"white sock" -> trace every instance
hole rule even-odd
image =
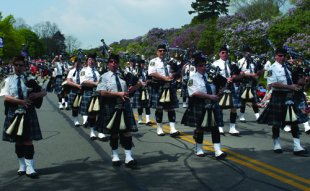
[[[294,149],[292,150],[297,151],[304,150],[304,149],[300,144],[300,139],[298,138],[293,138],[294,145]]]
[[[120,161],[118,153],[118,149],[114,150],[112,150],[112,160],[113,162]]]
[[[150,122],[150,115],[146,115],[146,123],[149,122]]]
[[[90,137],[96,137],[96,136],[95,132],[94,127],[91,127]]]
[[[18,158],[19,166],[19,170],[17,171],[26,171],[26,166],[25,159],[23,156],[22,158]]]
[[[164,133],[162,128],[162,124],[161,123],[157,123],[157,134],[161,134]]]
[[[223,153],[221,149],[221,144],[219,143],[214,143],[215,156],[219,156]]]
[[[176,128],[175,127],[175,122],[169,122],[170,128],[170,134],[177,132]]]
[[[280,138],[278,137],[279,138],[275,138],[274,141],[274,150],[281,149],[282,149],[280,143]]]
[[[125,163],[127,163],[135,159],[132,158],[132,154],[131,150],[125,150],[125,157],[126,155],[125,159]]]
[[[83,124],[85,124],[87,122],[88,116],[86,115],[81,116],[83,117]]]
[[[34,160],[32,159],[25,159],[26,169],[26,174],[30,174],[35,173],[34,166]]]
[[[309,130],[310,130],[310,126],[308,122],[308,121],[304,123],[303,122],[305,132]]]
[[[198,143],[196,143],[195,147],[196,145],[196,155],[199,155],[204,154],[203,147],[202,149],[202,144]]]

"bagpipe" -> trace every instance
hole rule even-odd
[[[108,100],[112,102],[115,101],[114,110],[114,112],[107,125],[106,128],[110,130],[112,129],[119,128],[119,130],[125,130],[126,128],[126,121],[131,120],[128,116],[128,112],[132,112],[133,111],[129,110],[130,106],[130,101],[131,100],[127,99],[125,101],[120,98],[117,97],[110,100]],[[138,84],[139,82],[139,77],[130,72],[127,72],[123,70],[120,70],[120,72],[119,77],[125,81],[128,88],[129,87],[134,86]],[[134,92],[131,92],[129,95],[130,97],[133,96]]]
[[[6,131],[6,135],[7,134],[11,136],[23,136],[24,134],[25,128],[24,130],[25,122],[25,117],[27,110],[27,109],[20,106],[18,106],[14,104],[9,104],[6,106],[16,108],[14,116],[12,122]],[[40,92],[42,91],[42,87],[33,79],[29,79],[31,80],[27,80],[25,84],[27,88],[28,94]],[[32,100],[34,102],[32,103],[36,108],[40,108],[43,102],[43,98],[39,98]]]

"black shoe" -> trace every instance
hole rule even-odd
[[[196,154],[196,156],[201,157],[205,157],[207,155],[204,153],[202,154]]]
[[[310,129],[305,132],[306,134],[310,134]]]
[[[214,157],[218,160],[222,160],[226,158],[227,154],[227,153],[224,152],[218,156],[216,156]]]
[[[133,126],[131,130],[131,132],[138,132],[138,128],[135,126]]]
[[[146,125],[148,126],[152,126],[152,122],[147,122]]]
[[[18,171],[17,174],[18,176],[22,176],[26,174],[26,171]]]
[[[307,157],[308,155],[307,156],[308,152],[307,150],[301,150],[299,151],[294,151],[293,154],[297,156],[302,156]]]
[[[68,107],[66,107],[65,110],[70,110],[70,108]]]
[[[229,133],[230,135],[235,136],[240,136],[240,133]]]
[[[86,128],[88,127],[88,122],[87,122],[83,124],[83,127]]]
[[[156,134],[159,136],[165,136],[165,133],[159,133],[161,134]]]
[[[175,138],[179,136],[180,134],[180,132],[178,130],[177,132],[171,133],[170,136],[171,137]]]
[[[111,139],[108,137],[101,137],[103,138],[98,138],[99,140],[105,142],[107,142]]]
[[[125,163],[125,165],[128,169],[129,168],[133,169],[137,167],[137,163],[136,160],[132,160],[127,163]]]
[[[279,154],[283,153],[283,150],[281,149],[277,149],[273,150],[274,152],[275,153]]]
[[[120,167],[121,165],[121,161],[112,161],[112,166],[116,167]]]
[[[89,140],[93,140],[93,141],[97,139],[98,138],[94,136],[89,138],[91,139]]]
[[[26,174],[26,176],[30,178],[35,179],[39,178],[39,177],[38,173],[34,172],[30,174]]]

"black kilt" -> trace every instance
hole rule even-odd
[[[244,100],[247,102],[252,102],[256,103],[258,102],[257,89],[257,88],[254,84],[251,88],[251,91],[253,95],[253,98],[250,100]],[[238,94],[239,92],[239,99],[242,100],[242,98],[241,97],[243,93],[246,89],[246,84],[244,83],[240,83],[239,89]]]
[[[204,99],[196,98],[189,98],[189,103],[188,107],[185,112],[182,118],[181,123],[187,126],[196,127],[200,127],[202,122],[203,122],[203,118],[207,109],[205,107],[205,101]],[[214,108],[213,112],[215,120],[217,126],[224,126],[223,118],[222,115],[223,115],[219,105],[217,104],[219,103],[214,103]]]
[[[160,84],[153,84],[151,87],[151,108],[158,109],[162,109],[166,110],[167,109],[171,109],[178,108],[179,106],[179,102],[177,96],[177,89],[176,84],[171,84],[170,87],[170,97],[171,102],[167,103],[160,103],[159,100],[162,93],[164,89],[164,85]]]
[[[54,91],[57,95],[61,93],[62,89],[62,85],[63,81],[62,75],[58,75],[57,77],[56,75],[55,82],[55,86]]]
[[[150,87],[149,89],[147,86],[146,91],[148,91],[149,96],[149,100],[146,100],[142,101],[141,98],[142,90],[141,88],[135,92],[132,98],[132,108],[146,108],[150,107],[150,103],[151,95]]]
[[[68,97],[68,102],[69,108],[72,108],[73,106],[73,104],[77,95],[80,90],[76,88],[71,88],[71,90]]]
[[[90,104],[93,92],[93,90],[83,90],[82,98],[80,106],[80,110],[79,111],[81,115],[88,115],[88,108]]]
[[[258,123],[263,124],[267,124],[271,126],[274,126],[283,127],[289,123],[285,123],[285,118],[287,109],[287,105],[286,107],[285,103],[287,100],[287,96],[288,92],[280,91],[275,91],[273,90],[269,104],[267,106],[260,116],[257,120]],[[293,108],[296,114],[297,119],[297,123],[300,124],[308,121],[308,116],[302,113],[302,111],[296,106],[298,105],[295,101]]]
[[[117,100],[118,98],[101,97],[101,101],[100,110],[98,118],[96,127],[96,131],[104,133],[111,133],[112,130],[114,132],[115,129],[107,129],[106,127],[109,123],[114,114],[117,109],[116,106],[117,106],[119,102]],[[134,116],[130,102],[128,101],[129,102],[124,102],[122,107],[124,114],[124,118],[126,126],[126,130],[122,130],[125,132],[129,132],[137,128],[136,122]]]
[[[23,135],[18,137],[14,136],[9,136],[11,135],[6,134],[6,131],[9,127],[13,121],[14,119],[16,107],[9,107],[8,109],[8,113],[6,117],[4,122],[3,137],[3,141],[13,142],[20,141],[25,141],[40,140],[42,139],[42,135],[36,111],[34,106],[32,105],[26,109],[26,113],[24,117],[24,126]]]

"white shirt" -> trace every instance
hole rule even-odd
[[[63,75],[64,71],[63,68],[64,70],[64,64],[60,62],[55,62],[55,66],[54,64],[55,68],[54,67],[55,76],[62,75]]]
[[[251,73],[251,70],[253,74],[254,73],[255,65],[252,63],[250,63],[250,65],[248,69],[247,68],[248,64],[246,58],[243,57],[243,58],[238,61],[238,65],[240,70],[243,72],[247,73],[247,74]]]
[[[192,97],[193,94],[197,92],[207,93],[206,85],[204,79],[203,80],[203,75],[198,72],[197,72],[191,76],[188,83],[188,91],[189,97]],[[215,94],[215,86],[209,84],[211,88],[212,94]],[[205,78],[208,79],[207,74],[204,74]]]
[[[275,62],[275,63],[271,65],[268,72],[267,83],[268,85],[272,83],[277,82],[284,84],[287,84],[287,80],[284,69],[283,65],[277,62]],[[291,78],[291,73],[288,69],[288,72]]]
[[[18,98],[18,89],[17,85],[18,81],[18,76],[15,74],[6,78],[5,81],[4,87],[1,89],[0,96],[12,96],[16,98]],[[27,88],[25,84],[26,80],[24,76],[21,76],[21,86],[23,94],[23,97],[26,98],[28,93],[27,90]]]
[[[74,68],[70,70],[67,76],[67,79],[73,79],[71,80],[75,83],[77,83],[77,75],[78,75],[76,71],[77,71],[76,68]],[[81,81],[81,74],[80,76],[80,83]],[[99,79],[98,77],[97,79]]]
[[[102,90],[114,92],[118,92],[117,86],[115,78],[116,78],[114,73],[110,71],[109,71],[105,73],[100,77],[100,81],[98,85],[96,90],[98,91]],[[118,77],[122,88],[122,92],[127,92],[128,89],[125,81]]]
[[[148,69],[148,75],[152,74],[153,73],[158,73],[163,76],[166,76],[164,66],[163,60],[158,57],[153,59],[150,62]],[[170,72],[170,66],[171,65],[167,64],[168,76],[172,76],[172,74]]]
[[[80,81],[81,85],[84,81],[94,81],[93,72],[91,67],[88,66],[83,68],[82,69],[80,73]],[[95,74],[97,78],[97,81],[99,81],[100,76],[99,72],[95,69]]]
[[[212,63],[213,66],[221,68],[220,69],[220,74],[224,77],[226,78],[225,73],[225,61],[221,59],[219,59],[217,60]],[[227,64],[227,70],[229,78],[231,76],[231,72],[229,67]]]

